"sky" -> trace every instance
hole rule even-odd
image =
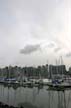
[[[0,0],[0,67],[9,65],[28,66],[36,66],[48,63],[49,64],[56,64],[56,58],[59,64],[60,57],[62,56],[63,62],[64,65],[70,66],[71,64],[71,0]]]

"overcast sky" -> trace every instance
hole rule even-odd
[[[29,66],[33,65],[32,66],[44,64],[49,63],[55,63],[56,59],[57,58],[58,60],[61,55],[63,58],[63,60],[66,65],[70,65],[71,63],[71,0],[0,0],[0,66],[12,65]]]

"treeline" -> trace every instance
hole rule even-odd
[[[21,67],[15,66],[13,67],[11,66],[3,68],[0,68],[0,78],[15,78],[24,76],[29,77],[34,77],[32,78],[37,77],[47,77],[48,75],[48,65],[41,65],[43,66],[33,67]]]

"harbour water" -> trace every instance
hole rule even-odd
[[[25,107],[23,108],[71,108],[71,90],[59,91],[48,90],[48,86],[40,87],[42,88],[35,87],[31,88],[25,87],[26,88],[22,87],[19,87],[15,89],[11,87],[5,87],[4,85],[0,85],[0,102],[2,102],[9,105],[17,106],[21,106],[21,105]]]

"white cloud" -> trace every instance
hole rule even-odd
[[[20,54],[19,56],[19,49],[23,49],[27,44],[40,44],[42,51],[42,53],[40,52],[39,51],[40,59],[43,59],[42,62],[44,62],[44,52],[45,54],[45,58],[47,59],[47,55],[49,56],[48,58],[52,59],[51,58],[49,55],[51,55],[51,52],[54,56],[52,57],[57,56],[64,55],[65,52],[70,52],[71,46],[71,29],[70,31],[71,25],[71,1],[69,0],[5,0],[5,2],[0,1],[0,39],[0,56],[6,58],[5,61],[4,65],[7,64],[12,63],[13,65],[17,60],[19,64],[21,63],[20,59],[22,55]],[[32,55],[32,59],[36,59],[37,60],[36,65],[39,62],[36,56],[37,55],[33,56]],[[27,63],[31,64],[27,61],[26,65]],[[52,43],[53,41],[54,45]],[[25,61],[24,64],[25,66]],[[59,53],[56,53],[57,52]],[[30,59],[30,56],[29,57]]]

